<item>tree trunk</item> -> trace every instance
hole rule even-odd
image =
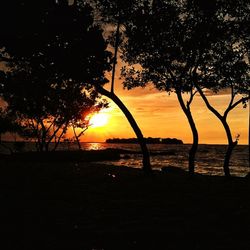
[[[198,146],[198,133],[195,125],[193,121],[193,119],[191,114],[191,112],[189,116],[188,114],[188,118],[192,132],[193,137],[193,141],[192,146],[189,152],[189,173],[193,175],[194,174],[195,166],[195,157],[197,152]],[[193,122],[190,122],[191,121]]]
[[[75,129],[74,125],[73,128],[74,135],[76,139],[78,146],[79,150],[81,150],[81,145],[78,137],[75,130]]]
[[[182,97],[182,95],[181,91],[177,90],[176,92],[178,100],[182,109],[186,116],[188,120],[192,133],[193,138],[193,142],[191,148],[189,152],[189,164],[188,169],[189,167],[189,172],[192,176],[194,174],[195,166],[195,158],[197,151],[198,147],[198,143],[199,139],[198,133],[193,117],[189,107],[186,106]]]
[[[59,136],[55,145],[53,151],[57,151],[56,150],[59,145],[61,141],[62,136],[66,133],[65,132],[63,128],[62,130],[63,130]],[[65,130],[68,126],[68,122],[65,126]]]
[[[228,143],[228,145],[227,150],[225,155],[223,167],[224,173],[226,177],[230,177],[231,176],[230,171],[229,164],[230,166],[230,160],[233,150],[237,144],[237,140],[235,141],[233,141],[231,132],[228,124],[224,118],[222,117],[218,117],[222,123],[226,132]]]
[[[195,85],[198,91],[201,96],[207,107],[221,122],[225,130],[227,136],[228,144],[227,150],[225,155],[223,167],[224,173],[226,177],[230,177],[231,176],[230,171],[229,164],[230,166],[230,160],[232,153],[233,150],[237,144],[237,140],[235,141],[233,141],[231,131],[229,126],[226,120],[226,115],[225,117],[220,114],[216,109],[211,106],[207,98],[200,87],[197,84]]]
[[[111,88],[111,92],[114,93],[114,89],[115,77],[116,66],[117,62],[117,57],[119,44],[119,40],[120,38],[119,36],[120,24],[121,26],[119,18],[118,19],[116,32],[115,39],[115,47],[113,63],[112,71]]]
[[[152,171],[151,165],[150,162],[150,157],[148,149],[142,133],[140,129],[132,115],[125,105],[123,103],[114,93],[110,92],[98,85],[97,84],[96,89],[100,94],[101,94],[111,99],[120,109],[123,112],[134,131],[137,137],[139,145],[140,145],[143,157],[143,170],[148,173],[151,173]]]
[[[226,177],[230,177],[231,176],[230,171],[229,164],[230,166],[230,160],[233,150],[237,144],[237,140],[236,142],[234,142],[228,145],[224,160],[224,164],[223,167],[224,173]]]

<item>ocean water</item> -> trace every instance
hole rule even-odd
[[[188,171],[188,153],[191,146],[187,144],[183,145],[173,145],[153,144],[149,144],[148,147],[150,152],[152,153],[151,158],[151,162],[153,169],[160,169],[166,166],[172,166],[181,168]],[[199,145],[199,146],[196,158],[196,167],[195,171],[198,173],[210,175],[224,175],[223,169],[223,165],[224,157],[226,151],[227,145],[203,145]],[[235,176],[239,176],[243,177],[250,172],[249,159],[249,146],[245,145],[237,145],[232,155],[230,163],[231,174]],[[139,145],[133,144],[118,144],[96,143],[83,143],[82,146],[86,149],[90,149],[94,150],[97,149],[114,148],[125,149],[139,152],[140,148]],[[110,164],[111,163],[118,166],[127,166],[137,168],[142,166],[142,159],[141,154],[129,154],[128,156],[116,161],[103,162],[106,164]]]
[[[179,145],[149,144],[148,147],[151,154],[151,163],[153,169],[160,169],[166,166],[172,166],[181,168],[187,171],[188,167],[188,152],[191,146],[190,144]],[[209,145],[201,144],[199,146],[196,158],[196,167],[195,171],[198,173],[210,175],[223,175],[223,163],[227,145]],[[245,145],[237,145],[233,152],[230,163],[231,175],[243,177],[250,172],[249,159],[249,146]],[[98,150],[110,148],[119,149],[124,149],[136,152],[140,152],[140,147],[136,144],[94,143],[81,143],[82,149],[87,150]],[[142,165],[142,158],[141,154],[135,153],[136,154],[121,155],[121,160],[101,162],[103,164],[112,164],[118,166],[126,166],[136,168],[140,168]],[[62,143],[58,148],[58,150],[77,150],[78,148],[76,143]],[[34,143],[26,143],[25,150],[35,150]]]

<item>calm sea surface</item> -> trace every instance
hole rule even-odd
[[[175,166],[187,170],[188,164],[188,152],[191,145],[186,144],[184,145],[173,145],[153,144],[149,144],[148,147],[151,153],[151,161],[153,169],[160,169],[165,166]],[[196,159],[196,172],[211,175],[223,175],[223,162],[226,149],[226,145],[199,145],[199,147]],[[249,160],[249,146],[245,145],[238,145],[234,151],[230,163],[230,167],[232,175],[239,176],[244,176],[250,171]],[[90,143],[82,143],[82,149],[89,150],[95,150],[111,148],[125,149],[140,152],[140,147],[135,144]],[[104,164],[111,164],[119,166],[127,166],[137,168],[141,167],[141,163],[142,159],[141,154],[131,154],[127,155],[122,155],[122,159],[114,161],[101,162]],[[58,149],[74,150],[78,149],[76,144],[71,143],[71,144],[62,143]],[[34,150],[34,145],[26,144],[26,150]],[[154,153],[161,153],[161,155],[154,155]]]
[[[148,147],[151,153],[167,153],[164,155],[152,155],[151,158],[152,167],[155,169],[160,169],[165,166],[175,166],[187,170],[188,166],[188,152],[191,146],[192,145],[171,145],[153,144],[149,144]],[[196,172],[204,174],[215,175],[223,175],[223,163],[225,152],[227,147],[224,145],[199,145],[196,162]],[[244,176],[250,171],[249,160],[249,146],[243,145],[238,145],[235,149],[232,156],[231,160],[230,165],[232,175],[239,176]],[[139,145],[133,144],[118,144],[96,143],[84,143],[83,147],[87,149],[94,149],[117,148],[126,149],[136,151],[140,151]],[[117,161],[113,161],[112,160],[112,164],[120,166],[128,166],[136,168],[141,167],[142,158],[140,154],[131,154],[129,159],[125,158]],[[107,162],[105,163],[110,164],[111,162]]]

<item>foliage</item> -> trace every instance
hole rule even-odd
[[[127,43],[123,49],[123,59],[130,64],[130,67],[123,67],[122,74],[125,79],[125,87],[132,88],[139,86],[145,86],[146,83],[153,82],[156,88],[160,90],[175,91],[192,128],[193,120],[189,109],[196,89],[193,93],[192,89],[196,88],[202,97],[207,102],[206,96],[204,95],[203,88],[209,89],[215,92],[225,89],[231,88],[231,99],[228,107],[225,111],[224,116],[220,115],[216,110],[207,105],[210,110],[220,119],[227,132],[229,144],[233,144],[229,127],[226,121],[227,114],[240,103],[246,104],[247,96],[249,93],[249,30],[245,26],[249,21],[248,15],[250,8],[249,4],[243,7],[243,1],[239,0],[237,2],[242,9],[235,5],[232,1],[216,0],[209,1],[195,0],[179,1],[181,0],[171,1],[158,0],[153,2],[151,6],[141,7],[136,14],[132,16],[126,27]],[[185,106],[179,91],[184,92],[190,91],[191,95],[190,99]],[[244,96],[234,104],[234,98],[239,94]],[[239,27],[243,27],[241,31],[237,33]],[[142,68],[137,67],[138,63]]]
[[[102,34],[102,30],[97,26],[93,26],[92,9],[86,3],[81,6],[71,5],[66,4],[67,1],[41,0],[37,1],[25,0],[9,0],[6,9],[4,3],[1,9],[5,14],[2,18],[8,19],[6,15],[10,16],[15,12],[15,18],[6,24],[0,38],[0,43],[5,49],[2,54],[6,53],[10,56],[5,58],[10,64],[14,58],[14,64],[18,63],[22,63],[34,66],[37,65],[37,70],[40,66],[40,74],[45,73],[50,74],[51,81],[64,80],[73,79],[85,83],[83,84],[96,83],[101,84],[107,81],[103,76],[105,70],[109,68],[109,58],[110,54],[105,50],[107,45],[103,39]]]
[[[242,47],[239,39],[234,32],[236,24],[227,17],[226,9],[221,2],[216,0],[205,2],[200,0],[180,1],[175,1],[157,1],[150,7],[139,9],[127,24],[126,29],[128,40],[127,44],[123,47],[123,59],[132,65],[139,63],[143,68],[138,70],[138,67],[124,68],[122,72],[125,79],[125,86],[129,88],[137,86],[143,86],[149,81],[153,82],[158,89],[171,91],[170,90],[177,87],[183,89],[183,91],[190,89],[192,83],[198,76],[201,83],[218,89],[225,88],[229,86],[228,75],[232,78],[231,82],[239,82],[235,85],[241,85],[241,91],[245,90],[244,86],[248,71],[248,66],[244,58],[246,50]]]
[[[133,116],[128,109],[121,100],[115,93],[115,79],[116,67],[118,55],[118,51],[120,46],[124,39],[122,28],[124,28],[124,23],[128,18],[132,10],[134,10],[135,6],[138,2],[133,0],[126,1],[116,0],[98,0],[94,5],[97,9],[97,17],[99,14],[101,22],[108,30],[112,30],[114,27],[114,31],[108,31],[108,37],[109,45],[113,46],[114,50],[114,54],[111,61],[112,65],[112,73],[111,86],[110,91],[107,90],[98,85],[96,89],[99,93],[111,99],[118,106],[125,116],[130,124],[133,130],[137,137],[138,142],[140,146],[142,153],[143,170],[148,173],[151,173],[152,169],[151,169],[149,152],[142,133],[140,129]]]
[[[26,137],[35,137],[38,141],[40,150],[48,149],[49,144],[53,139],[57,144],[66,132],[69,125],[82,128],[88,127],[88,123],[85,119],[89,112],[95,111],[107,106],[107,102],[98,100],[99,96],[92,87],[97,84],[101,85],[107,82],[103,72],[109,69],[110,53],[105,50],[107,45],[102,36],[102,31],[98,26],[93,25],[92,10],[86,2],[80,5],[70,5],[65,1],[32,1],[28,0],[18,1],[11,0],[11,6],[4,2],[2,10],[9,14],[15,13],[15,18],[6,24],[7,26],[1,34],[0,43],[3,47],[1,60],[6,62],[9,70],[2,73],[2,82],[1,95],[8,104],[8,111],[15,115],[15,119],[22,128],[22,135]],[[2,18],[8,18],[4,14]]]

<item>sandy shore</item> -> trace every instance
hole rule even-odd
[[[153,176],[147,176],[140,170],[123,167],[105,166],[101,163],[77,162],[72,160],[56,161],[27,160],[20,159],[0,158],[1,214],[1,231],[9,247],[2,249],[41,249],[45,250],[52,249],[86,250],[91,249],[180,249],[238,249],[250,249],[250,180],[246,178],[234,178],[227,180],[222,177],[197,176],[191,177],[181,171],[170,171],[169,173],[155,172]]]

